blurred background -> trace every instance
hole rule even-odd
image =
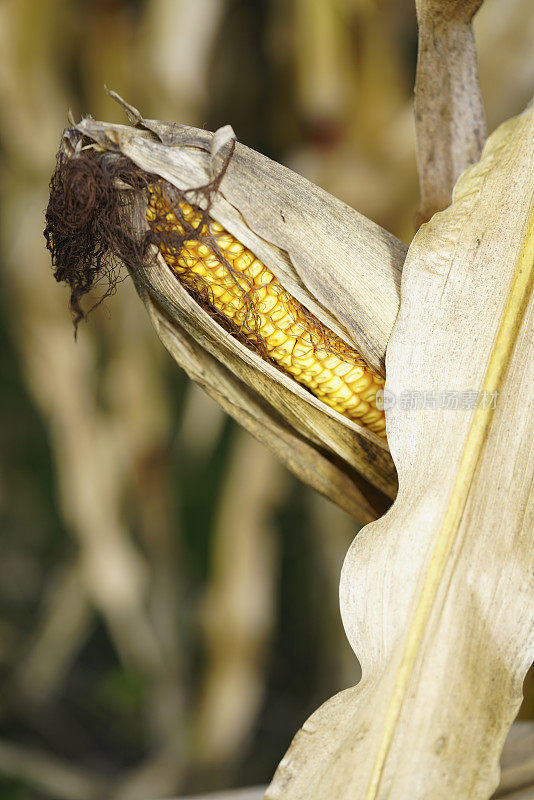
[[[338,613],[337,586],[342,559],[358,527],[343,512],[299,483],[183,375],[160,345],[128,280],[81,327],[75,344],[65,288],[55,285],[42,235],[48,183],[68,111],[124,122],[121,110],[104,94],[105,83],[149,116],[212,129],[231,122],[240,141],[294,168],[409,242],[418,199],[411,100],[416,60],[416,21],[413,0],[0,0],[1,323],[0,578],[0,793],[1,799],[142,800],[267,782],[299,726],[323,700],[359,680],[359,667],[345,639]],[[481,77],[490,129],[527,105],[534,77],[534,19],[530,0],[487,0],[476,21]],[[521,712],[534,717],[531,699]]]

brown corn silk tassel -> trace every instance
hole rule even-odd
[[[233,236],[220,225],[182,199],[175,203],[170,202],[159,186],[150,185],[146,216],[165,261],[183,285],[201,298],[216,315],[223,318],[234,332],[242,334],[266,356],[314,394],[320,400],[343,415],[381,436],[385,437],[385,418],[383,410],[376,407],[376,392],[384,387],[384,380],[371,369],[356,351],[328,329],[286,291],[270,270]]]

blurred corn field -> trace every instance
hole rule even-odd
[[[240,141],[298,170],[407,242],[418,201],[412,107],[416,54],[416,18],[411,0],[5,0],[0,3],[0,108],[2,313],[0,500],[3,551],[0,563],[0,796],[6,800],[41,798],[137,800],[267,782],[297,728],[320,702],[358,679],[358,670],[338,618],[337,585],[342,560],[355,532],[354,521],[326,500],[301,485],[177,369],[156,338],[128,280],[92,314],[74,341],[66,294],[55,285],[42,234],[49,178],[68,111],[122,122],[120,112],[103,91],[106,83],[149,116],[211,128],[231,122]],[[530,0],[487,0],[475,23],[489,130],[527,104],[534,76],[531,54],[534,24]],[[532,700],[527,699],[522,714],[533,716]]]

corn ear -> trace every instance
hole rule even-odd
[[[202,226],[202,213],[181,200],[178,213],[198,232],[198,238],[186,240],[180,250],[163,244],[161,250],[166,262],[185,285],[203,296],[211,308],[218,312],[248,339],[261,347],[265,354],[330,407],[381,436],[385,436],[385,417],[383,409],[377,409],[376,394],[384,385],[384,380],[371,369],[356,351],[323,325],[284,289],[270,270],[216,221]],[[181,237],[185,232],[177,215],[159,187],[150,187],[150,198],[147,216],[149,223],[171,238],[174,231]],[[212,249],[205,241],[210,235],[216,247]],[[222,261],[215,251],[219,251]]]
[[[153,242],[145,256],[125,260],[158,334],[179,365],[257,438],[266,443],[299,478],[323,493],[363,523],[386,511],[397,491],[396,473],[384,434],[384,418],[374,399],[383,382],[385,346],[398,308],[400,274],[406,247],[390,234],[300,176],[236,142],[229,127],[214,133],[144,118],[134,108],[120,100],[134,126],[104,123],[87,118],[65,131],[60,154],[63,163],[93,161],[104,166],[120,198],[122,229],[127,239],[142,242],[149,233]],[[210,226],[209,241],[198,241],[198,233],[186,222],[187,236],[166,251],[147,218],[147,190],[162,185],[175,205],[164,213],[177,212],[176,200],[188,201]],[[194,292],[187,281],[202,260],[212,258],[214,271],[228,266],[246,298],[251,293],[262,302],[225,316],[223,310],[236,299],[229,293],[217,306],[220,278],[210,281],[206,272],[194,279],[204,290]],[[249,261],[262,277],[260,285],[238,265]],[[172,217],[167,222],[167,234],[177,223]],[[177,216],[184,224],[185,203]],[[262,326],[267,335],[263,341],[257,335]],[[350,386],[342,380],[352,371]],[[273,310],[277,318],[263,321]],[[213,186],[208,195],[201,187]],[[120,164],[128,165],[124,176]]]

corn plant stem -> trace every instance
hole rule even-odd
[[[451,0],[418,0],[416,4],[419,28],[419,43],[414,104],[417,142],[417,154],[421,199],[415,222],[416,229],[434,214],[450,205],[454,185],[460,174],[479,159],[486,136],[485,116],[479,87],[475,44],[471,21],[484,0],[470,0],[461,4]]]

